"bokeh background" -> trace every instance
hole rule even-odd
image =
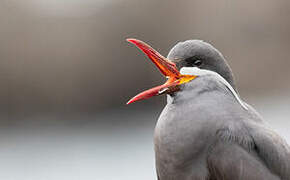
[[[156,179],[155,174],[153,144],[152,139],[155,123],[165,103],[165,97],[157,97],[128,106],[124,105],[128,99],[143,90],[163,83],[164,80],[152,63],[136,48],[126,42],[125,38],[132,37],[146,41],[165,56],[175,43],[189,39],[201,39],[211,43],[223,53],[234,71],[239,91],[244,100],[253,105],[271,125],[280,134],[290,143],[290,110],[290,61],[289,57],[290,45],[290,1],[282,0],[266,0],[262,1],[242,0],[221,0],[217,1],[203,0],[181,1],[149,0],[17,0],[0,0],[0,118],[0,179],[13,180],[141,180]]]

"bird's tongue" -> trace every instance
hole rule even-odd
[[[171,62],[164,57],[151,47],[147,44],[139,40],[135,39],[127,39],[127,41],[135,45],[147,55],[151,60],[158,68],[163,75],[169,79],[164,83],[165,84],[150,89],[140,93],[128,101],[127,104],[133,103],[134,102],[140,100],[146,99],[151,97],[154,96],[166,93],[169,89],[169,91],[173,89],[180,84],[187,82],[195,78],[196,76],[185,75],[181,75],[176,66],[173,62]]]

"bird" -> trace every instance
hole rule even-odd
[[[271,128],[254,108],[241,99],[236,87],[233,73],[223,54],[210,44],[201,40],[187,40],[176,44],[169,52],[167,58],[164,57],[145,42],[135,39],[128,39],[129,42],[134,44],[146,54],[168,80],[164,84],[145,91],[128,100],[128,104],[162,94],[167,94],[167,104],[159,116],[154,132],[154,141],[156,172],[158,180],[290,180],[290,148],[286,141]]]

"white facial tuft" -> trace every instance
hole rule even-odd
[[[214,76],[221,82],[229,89],[236,99],[244,109],[249,110],[240,98],[236,92],[228,82],[221,76],[217,73],[213,71],[208,70],[200,69],[197,67],[183,67],[182,69],[181,67],[180,73],[184,75],[188,75],[201,76],[210,75]]]

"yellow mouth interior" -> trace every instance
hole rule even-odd
[[[186,75],[182,75],[182,76],[179,80],[179,84],[183,84],[189,82],[197,77],[198,76]]]

